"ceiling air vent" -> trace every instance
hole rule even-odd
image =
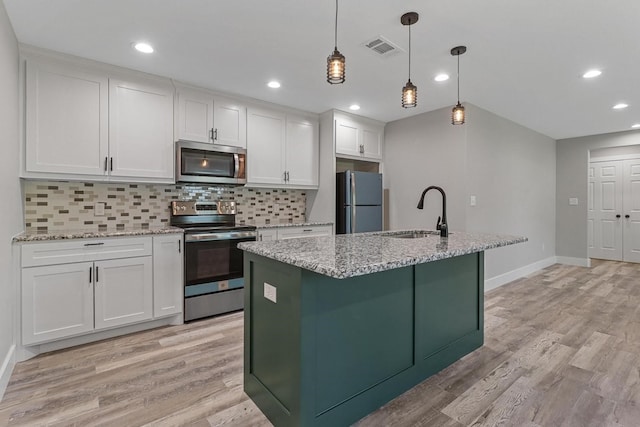
[[[382,36],[378,36],[373,39],[368,41],[364,43],[364,46],[374,53],[378,56],[383,57],[387,57],[392,55],[402,50],[400,48]]]

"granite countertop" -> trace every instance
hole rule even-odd
[[[183,229],[177,227],[167,226],[160,227],[113,229],[107,229],[103,231],[71,230],[49,231],[26,231],[14,237],[12,242],[24,242],[47,241],[73,239],[99,238],[132,236],[136,236],[162,234],[183,233]]]
[[[297,227],[320,226],[324,226],[326,225],[333,226],[334,222],[305,222],[303,223],[281,223],[283,224],[278,223],[263,225],[255,226],[259,229],[275,228],[290,227]]]
[[[393,269],[477,252],[528,241],[527,237],[495,234],[461,232],[455,231],[450,233],[448,238],[441,238],[438,231],[425,237],[410,239],[391,237],[398,234],[417,232],[417,229],[396,231],[339,235],[334,236],[258,242],[244,242],[239,244],[240,249],[309,270],[324,275],[340,279]]]

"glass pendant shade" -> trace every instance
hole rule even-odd
[[[412,83],[410,78],[403,88],[402,93],[402,107],[407,108],[417,107],[417,87]]]
[[[345,58],[336,48],[331,56],[327,57],[327,82],[331,84],[342,84],[345,80]]]
[[[452,109],[452,124],[455,125],[460,125],[465,123],[465,110],[463,106],[458,102],[456,106]]]

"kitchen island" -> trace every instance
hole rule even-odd
[[[244,390],[275,426],[338,426],[349,425],[482,345],[483,335],[484,250],[527,241],[524,237],[474,233],[454,232],[445,239],[434,233],[415,231],[399,231],[240,244],[245,251],[245,317]]]

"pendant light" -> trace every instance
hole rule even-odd
[[[465,123],[465,111],[464,107],[460,104],[460,66],[460,55],[464,54],[467,50],[466,46],[458,46],[451,49],[451,55],[457,56],[457,70],[458,100],[456,106],[452,110],[452,125],[460,125]]]
[[[336,0],[335,37],[334,39],[335,43],[334,51],[327,59],[327,82],[331,84],[340,84],[345,82],[345,57],[338,51],[337,44],[338,9],[338,0]]]
[[[404,25],[409,27],[409,66],[408,81],[402,91],[402,106],[405,108],[417,107],[417,87],[410,81],[411,63],[411,26],[417,22],[419,17],[418,13],[414,12],[409,12],[401,15],[401,23]]]

